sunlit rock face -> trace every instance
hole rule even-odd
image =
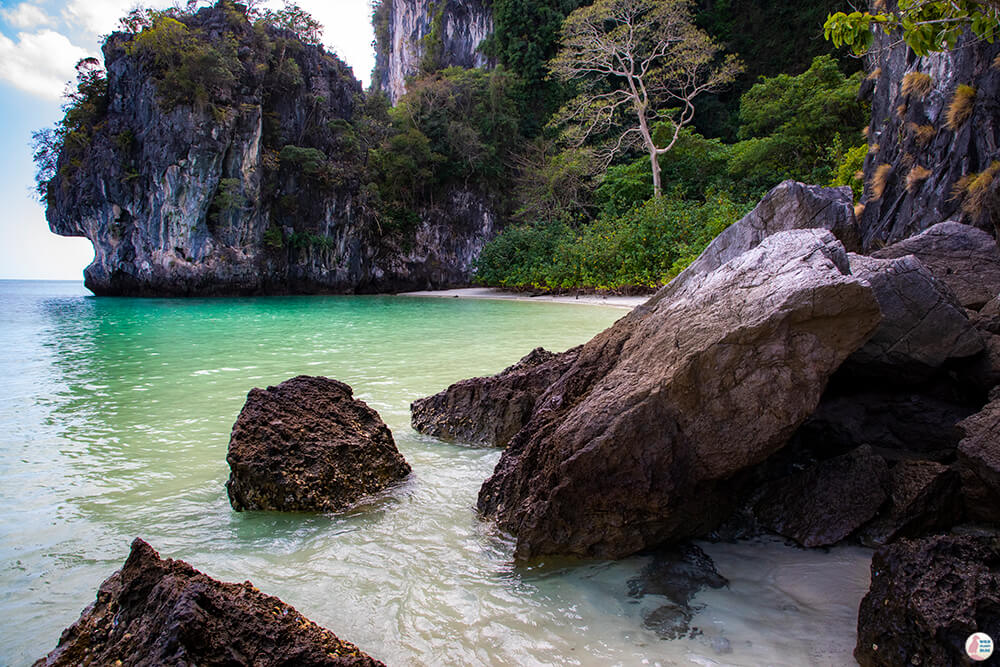
[[[386,0],[385,7],[376,13],[376,34],[378,42],[375,83],[395,103],[406,91],[406,79],[420,72],[425,56],[433,61],[433,69],[455,66],[469,68],[491,67],[493,61],[478,48],[494,28],[489,3],[482,0]]]

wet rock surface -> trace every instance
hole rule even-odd
[[[663,639],[674,639],[695,635],[698,631],[690,626],[692,618],[702,607],[690,603],[697,593],[704,588],[721,588],[728,585],[728,580],[718,573],[712,560],[701,548],[694,544],[688,543],[657,551],[649,564],[645,566],[638,576],[628,581],[628,596],[638,599],[648,595],[667,597],[667,603],[644,614],[644,625]]]
[[[965,640],[975,631],[986,632],[995,638],[1000,632],[1000,539],[992,535],[940,535],[911,540],[903,539],[874,553],[871,568],[871,586],[859,609],[857,645],[854,654],[861,666],[936,665],[970,665],[964,649]]]
[[[275,386],[252,390],[233,428],[227,458],[232,472],[226,486],[232,506],[237,510],[309,511],[326,512],[341,511],[397,483],[409,474],[410,468],[398,451],[389,430],[375,411],[356,398],[348,385],[325,377],[298,376]]]
[[[240,584],[217,582],[181,560],[163,559],[145,542],[136,538],[124,566],[100,585],[95,602],[85,609],[78,620],[64,631],[55,650],[36,662],[34,667],[52,667],[84,665],[184,666],[193,665],[253,665],[257,667],[286,666],[375,667],[383,664],[316,624],[279,599],[260,592],[249,581]]]
[[[480,490],[479,509],[517,537],[516,555],[523,559],[551,552],[617,558],[660,543],[707,532],[732,510],[721,500],[726,479],[777,452],[814,409],[831,373],[872,334],[882,317],[870,287],[849,275],[844,247],[827,231],[802,230],[774,234],[755,248],[666,298],[637,309],[584,346],[572,367],[538,400],[533,418],[512,440],[493,473]]]
[[[515,364],[493,376],[467,379],[454,384],[438,394],[415,401],[411,406],[411,421],[413,428],[419,432],[445,439],[489,446],[502,447],[528,422],[534,410],[536,400],[571,366],[580,348],[557,354],[537,347]]]

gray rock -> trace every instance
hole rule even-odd
[[[971,213],[963,210],[963,197],[954,193],[964,176],[985,171],[993,161],[1000,160],[1000,124],[994,101],[1000,98],[1000,71],[992,65],[1000,52],[1000,42],[988,43],[965,32],[954,48],[918,57],[894,35],[877,34],[866,65],[876,78],[862,86],[862,95],[871,99],[871,121],[868,134],[870,150],[864,168],[866,182],[871,183],[878,167],[887,164],[891,170],[878,200],[868,186],[862,198],[864,209],[859,218],[864,250],[868,252],[915,235],[944,220],[957,220],[992,232],[996,221],[1000,219],[999,198]],[[977,91],[971,117],[957,129],[948,128],[946,119],[955,91],[960,84],[972,85]],[[932,87],[928,94],[903,96],[901,83],[906,75],[916,72],[930,75]],[[926,178],[908,186],[908,175],[915,165],[930,170]],[[916,129],[928,126],[935,131],[929,142],[922,141]],[[999,178],[992,183],[995,191],[1000,188]]]
[[[979,328],[994,335],[1000,335],[1000,297],[994,297],[981,308],[976,314],[974,321]]]
[[[649,306],[664,298],[673,298],[681,292],[689,282],[695,281],[713,271],[728,261],[759,245],[762,240],[778,232],[799,229],[828,229],[851,251],[858,250],[860,243],[853,211],[853,194],[849,187],[829,188],[787,180],[770,190],[752,211],[719,234],[692,264],[650,299]]]
[[[949,360],[975,355],[983,349],[982,338],[946,285],[938,281],[916,257],[908,255],[895,259],[878,259],[850,254],[851,272],[871,285],[883,314],[882,323],[874,335],[848,362],[853,366],[862,367],[866,373],[881,375],[888,374],[900,379],[921,379],[930,375]]]
[[[967,509],[972,519],[994,523],[1000,523],[1000,400],[993,400],[979,412],[962,421],[959,425],[965,436],[958,446],[959,463],[962,474],[963,490]]]
[[[723,520],[730,509],[719,500],[728,478],[777,452],[815,408],[829,377],[875,330],[882,316],[870,287],[848,273],[844,247],[826,230],[781,231],[708,275],[683,296],[640,307],[582,347],[576,363],[538,399],[532,419],[513,439],[479,495],[479,510],[515,535],[517,558],[556,553],[618,558],[650,546],[706,532]]]
[[[250,510],[337,512],[343,510],[394,485],[409,474],[410,468],[396,448],[392,435],[377,413],[363,402],[354,398],[351,386],[323,377],[298,376],[265,390],[252,389],[232,431],[227,458],[232,473],[226,486],[232,507],[238,511]]]
[[[949,221],[936,224],[920,234],[896,243],[873,253],[873,257],[887,259],[913,255],[919,259],[937,279],[948,285],[963,307],[977,310],[1000,295],[1000,249],[992,235],[971,226]]]
[[[515,364],[493,376],[468,379],[454,384],[438,394],[415,401],[411,406],[411,425],[419,432],[445,439],[489,446],[502,447],[527,423],[533,413],[536,400],[571,366],[577,355],[579,347],[557,355],[537,347]]]
[[[829,546],[840,542],[876,516],[887,497],[884,487],[888,476],[888,470],[884,459],[872,453],[871,448],[863,447],[854,452],[822,462],[799,474],[772,482],[755,507],[755,514],[762,525],[807,547]]]

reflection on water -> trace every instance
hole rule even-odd
[[[0,664],[26,664],[54,646],[60,632],[92,598],[97,584],[121,564],[133,536],[142,536],[163,554],[184,559],[219,579],[253,583],[391,664],[691,664],[759,664],[842,664],[849,660],[855,612],[868,568],[863,550],[842,550],[831,556],[808,554],[773,543],[736,547],[707,546],[734,590],[712,591],[704,612],[704,638],[666,643],[642,628],[642,606],[626,597],[626,583],[647,559],[514,568],[510,543],[477,519],[474,508],[478,487],[499,459],[499,452],[443,443],[410,430],[408,403],[467,376],[496,372],[538,345],[557,350],[582,342],[623,314],[620,310],[566,305],[388,297],[309,297],[195,300],[93,299],[71,284],[0,282],[0,307],[9,320],[0,331],[0,369],[8,399],[0,407],[0,577]],[[343,516],[232,513],[224,491],[228,434],[248,390],[302,374],[328,375],[346,382],[385,419],[415,473],[395,492]],[[788,603],[786,597],[803,596],[818,571],[850,583],[815,595],[830,597],[827,605]],[[812,631],[818,626],[834,628],[820,655],[770,637]],[[742,573],[752,561],[784,563],[794,586],[760,565],[761,576]],[[709,639],[725,635],[735,651],[719,656]],[[773,614],[754,609],[762,599]]]

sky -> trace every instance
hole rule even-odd
[[[138,4],[160,8],[173,6],[173,0],[27,0],[18,1],[0,0],[0,209],[0,279],[39,279],[82,280],[83,268],[93,260],[92,244],[86,239],[59,237],[48,230],[43,207],[35,198],[30,143],[32,131],[52,126],[61,116],[61,98],[68,82],[75,77],[74,65],[83,57],[100,55],[100,37],[115,30],[119,18]],[[370,0],[296,0],[325,26],[323,44],[353,67],[354,73],[367,87],[374,61]],[[269,6],[279,7],[281,2],[267,2]]]

